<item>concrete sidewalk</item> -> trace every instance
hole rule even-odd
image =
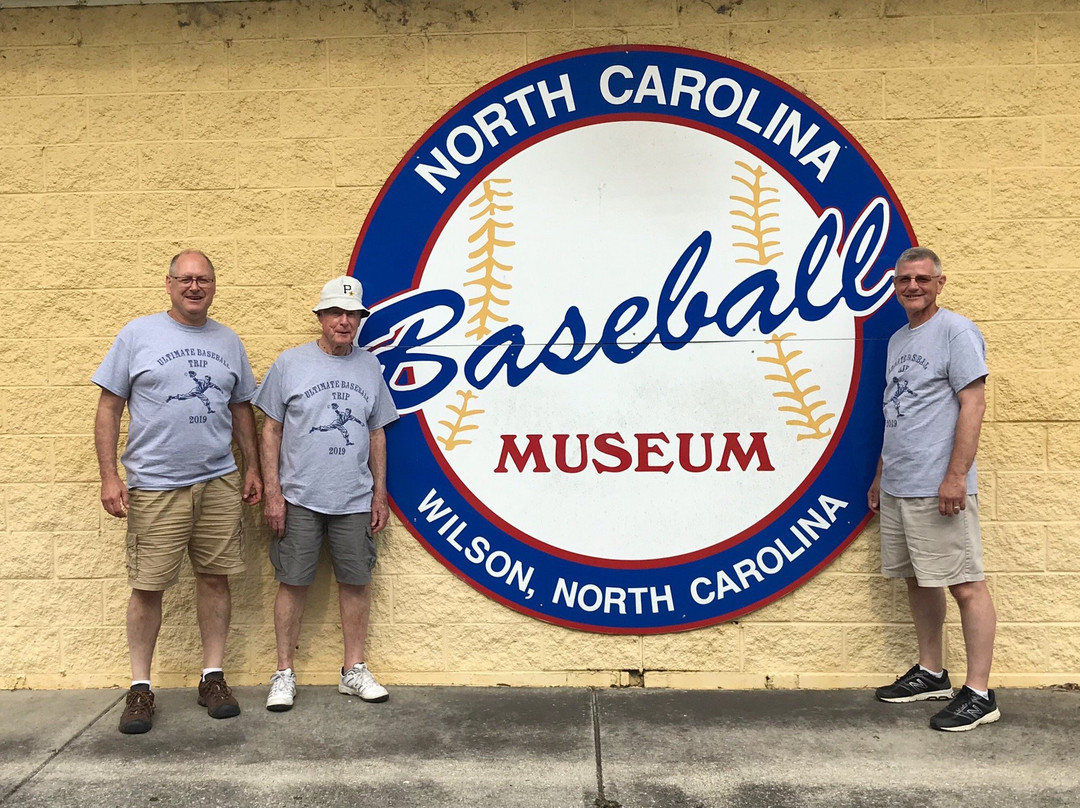
[[[705,691],[393,687],[389,703],[371,706],[328,687],[302,687],[292,712],[273,714],[263,708],[266,688],[236,688],[244,713],[238,718],[216,721],[195,705],[195,689],[158,690],[154,729],[145,736],[122,736],[117,730],[123,690],[0,692],[0,804],[4,806],[432,806],[661,808],[903,806],[1080,806],[1080,693],[1048,690],[998,690],[1002,721],[967,733],[934,733],[926,723],[942,703],[888,705],[876,702],[869,691]]]

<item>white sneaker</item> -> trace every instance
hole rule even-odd
[[[338,690],[341,694],[356,695],[366,702],[376,703],[388,701],[389,692],[377,682],[365,663],[358,663],[341,675]]]
[[[277,671],[272,675],[270,682],[270,689],[266,703],[266,709],[275,712],[284,712],[292,708],[296,692],[296,680],[295,673],[291,670]]]

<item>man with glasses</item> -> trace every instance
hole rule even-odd
[[[383,427],[398,418],[377,358],[353,345],[362,319],[369,314],[362,301],[362,285],[355,279],[344,275],[326,283],[315,309],[321,332],[318,339],[283,352],[269,369],[253,403],[266,414],[260,442],[265,495],[264,514],[274,535],[269,552],[279,585],[274,610],[278,669],[272,674],[266,708],[277,713],[291,709],[297,692],[293,663],[308,589],[315,579],[321,544],[327,538],[337,586],[344,648],[338,691],[371,702],[385,702],[389,692],[377,682],[366,664],[365,651],[370,605],[370,581],[377,554],[372,536],[386,525],[389,515],[386,484],[386,440]],[[351,440],[343,425],[351,421],[361,425]],[[327,409],[336,413],[333,423],[325,424]]]
[[[186,250],[173,257],[165,280],[171,309],[131,321],[121,331],[92,379],[101,389],[95,424],[95,443],[100,471],[102,504],[110,515],[127,519],[127,569],[131,589],[126,622],[133,681],[118,728],[125,734],[145,733],[151,729],[155,698],[151,689],[151,663],[161,622],[163,592],[177,581],[184,553],[189,554],[196,581],[197,615],[203,650],[203,669],[196,700],[214,719],[236,716],[241,710],[223,675],[223,662],[231,611],[228,575],[244,571],[241,549],[241,502],[256,504],[263,494],[251,400],[257,387],[243,345],[235,332],[207,317],[216,289],[215,270],[208,256],[196,250]],[[122,413],[126,405],[131,419],[122,459],[128,481],[119,478],[116,459]],[[231,448],[234,439],[239,446],[246,466],[242,481]],[[198,390],[177,393],[189,389],[194,379]]]
[[[967,318],[938,306],[936,300],[946,282],[938,255],[923,246],[907,249],[896,261],[894,283],[897,299],[910,321],[892,336],[888,345],[884,405],[885,425],[883,445],[876,477],[868,493],[868,506],[880,515],[882,574],[905,579],[918,643],[919,662],[889,686],[878,688],[876,698],[891,703],[952,699],[949,705],[932,717],[930,726],[943,731],[964,731],[1000,719],[994,692],[988,688],[997,618],[984,577],[977,494],[975,457],[985,408],[985,342],[978,328]],[[946,610],[945,588],[949,589],[959,608],[967,659],[966,683],[955,695],[943,661],[943,626]]]

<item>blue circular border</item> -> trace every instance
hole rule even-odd
[[[432,126],[399,164],[373,204],[354,249],[349,272],[363,281],[369,306],[412,289],[430,241],[458,199],[503,158],[549,130],[610,118],[678,118],[744,142],[779,167],[811,194],[819,209],[836,208],[848,231],[870,201],[879,196],[889,201],[891,220],[886,244],[866,283],[870,286],[892,268],[891,260],[916,241],[907,218],[886,179],[853,138],[824,111],[789,86],[746,65],[702,52],[651,45],[593,49],[560,55],[498,78],[464,100]],[[860,323],[861,337],[857,337],[857,389],[848,403],[847,420],[823,468],[784,513],[756,533],[704,557],[639,568],[581,562],[554,555],[515,538],[489,522],[454,485],[431,450],[418,414],[406,415],[388,429],[388,487],[394,510],[411,532],[447,568],[479,591],[518,611],[552,623],[595,632],[647,634],[686,630],[733,619],[784,596],[821,570],[852,541],[871,518],[864,497],[875,472],[882,429],[881,399],[887,339],[904,321],[900,307],[887,303]],[[737,80],[745,90],[757,89],[760,108],[772,110],[781,101],[841,145],[841,152],[824,185],[816,179],[817,167],[799,165],[784,148],[760,137],[751,140],[733,117],[717,119],[703,109],[698,112],[659,104],[654,98],[615,108],[599,94],[599,75],[613,63],[628,66],[638,78],[649,64],[667,77],[678,67],[698,69],[712,79],[726,76]],[[486,148],[482,160],[461,168],[461,176],[441,195],[411,169],[432,147],[443,147],[452,128],[472,122],[474,113],[517,89],[544,81],[555,90],[563,73],[570,74],[576,108],[546,121],[540,114],[528,132]],[[498,586],[435,531],[439,526],[414,517],[401,503],[420,503],[432,488],[469,528],[461,543],[478,534],[533,573],[528,593],[515,585]],[[550,597],[558,579],[626,591],[644,587],[646,604],[670,587],[674,611],[619,614],[568,606]],[[721,569],[737,581],[731,566],[767,547],[775,548],[778,537],[797,556],[763,581],[704,605],[689,597],[690,582],[699,577],[714,580]],[[806,548],[787,529],[812,508],[821,514],[820,495],[847,501],[834,523]],[[370,344],[382,337],[378,312],[365,322],[360,344]],[[663,514],[642,514],[662,525]]]

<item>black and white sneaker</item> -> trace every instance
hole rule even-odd
[[[996,722],[1000,717],[993,689],[988,691],[988,698],[984,698],[964,685],[949,705],[930,719],[930,726],[934,729],[953,732],[972,730],[981,724]]]
[[[926,700],[946,700],[953,697],[953,690],[949,679],[947,670],[943,670],[942,675],[937,677],[922,669],[919,665],[915,665],[891,685],[878,688],[875,692],[877,699],[891,703],[905,703]]]

